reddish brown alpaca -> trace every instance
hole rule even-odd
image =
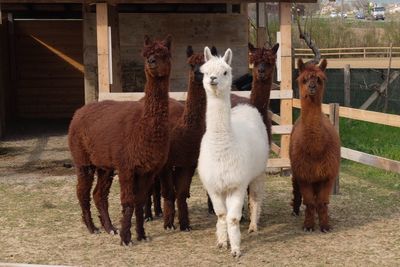
[[[260,48],[255,48],[250,42],[248,46],[250,54],[249,55],[249,62],[253,64],[252,75],[253,77],[250,98],[238,96],[232,93],[231,96],[231,101],[232,107],[242,103],[250,104],[257,108],[263,118],[264,123],[266,127],[268,135],[269,144],[271,144],[272,136],[271,126],[272,126],[271,120],[268,114],[268,111],[270,99],[270,94],[272,87],[276,61],[276,54],[279,48],[279,44],[276,44],[270,49],[264,47]],[[214,214],[213,207],[210,198],[208,198],[208,210],[210,214]]]
[[[191,229],[186,199],[190,197],[190,186],[197,164],[201,140],[205,130],[205,119],[206,97],[202,82],[203,75],[200,71],[200,66],[205,63],[203,54],[194,54],[192,47],[190,45],[187,49],[188,64],[192,67],[189,73],[189,80],[188,93],[183,113],[179,119],[174,125],[171,134],[170,150],[167,163],[164,167],[161,176],[161,189],[164,202],[164,229],[175,229],[174,223],[175,211],[175,200],[177,200],[178,212],[178,217],[181,231],[190,231]]]
[[[304,64],[300,58],[298,64],[299,73],[298,84],[300,89],[301,109],[301,114],[294,126],[292,131],[290,145],[290,157],[293,176],[292,180],[294,197],[293,202],[293,214],[298,216],[301,203],[301,198],[303,195],[303,202],[306,207],[305,214],[305,219],[303,229],[306,231],[313,231],[315,226],[314,219],[316,210],[318,214],[320,227],[321,232],[326,232],[330,230],[328,215],[328,207],[330,194],[336,178],[339,172],[340,162],[340,140],[338,134],[328,119],[322,112],[321,106],[325,87],[325,83],[326,77],[324,73],[328,62],[324,59],[319,66],[313,63]]]
[[[146,35],[144,49],[146,82],[145,89],[145,100],[140,102],[127,102],[104,101],[87,105],[76,111],[69,128],[69,145],[78,175],[77,194],[82,210],[82,217],[87,227],[91,233],[99,232],[93,223],[90,210],[90,192],[93,181],[94,169],[98,169],[98,182],[94,191],[94,199],[100,214],[101,222],[106,231],[110,233],[115,233],[115,229],[112,224],[108,212],[108,195],[112,180],[112,173],[115,168],[118,172],[121,194],[122,215],[120,235],[122,244],[129,245],[131,241],[131,218],[135,211],[137,240],[146,239],[143,223],[143,206],[150,188],[153,184],[155,174],[159,172],[166,162],[169,148],[168,100],[169,80],[171,65],[170,61],[171,37],[169,36],[163,41],[152,42]]]

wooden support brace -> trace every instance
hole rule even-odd
[[[339,107],[340,107],[338,103],[331,103],[333,104],[329,104],[329,118],[331,122],[334,126],[338,134],[339,134]],[[333,194],[339,194],[339,177],[340,176],[336,177],[334,186],[333,190]]]
[[[110,92],[110,76],[109,47],[110,39],[109,41],[108,20],[108,3],[96,3],[96,13],[97,35],[97,48],[98,70],[98,83],[99,93]]]

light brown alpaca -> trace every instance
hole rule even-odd
[[[112,180],[112,172],[117,169],[119,178],[122,210],[121,228],[120,232],[121,244],[128,246],[131,242],[131,218],[135,211],[137,240],[146,239],[143,223],[143,207],[150,188],[153,184],[155,175],[161,170],[167,159],[169,148],[169,127],[168,118],[169,114],[168,101],[169,81],[171,66],[171,37],[169,36],[163,41],[152,42],[146,35],[143,53],[145,60],[145,68],[146,80],[144,101],[132,102],[105,101],[89,104],[76,111],[69,128],[69,145],[78,175],[77,194],[82,210],[82,217],[88,229],[91,233],[99,232],[93,223],[90,210],[90,192],[93,181],[94,169],[98,169],[98,183],[94,192],[94,197],[96,205],[99,210],[102,224],[108,233],[115,233],[115,229],[112,224],[108,212],[108,195]]]
[[[313,231],[315,226],[314,220],[316,210],[318,214],[320,227],[321,232],[326,232],[330,230],[328,215],[328,207],[330,195],[336,178],[339,172],[340,162],[340,140],[338,134],[328,119],[322,112],[321,106],[325,87],[325,82],[326,78],[325,71],[327,64],[326,59],[322,60],[319,66],[314,63],[310,63],[304,64],[300,58],[298,64],[299,73],[298,82],[300,92],[301,106],[301,114],[293,128],[290,141],[290,157],[293,176],[292,180],[294,197],[293,202],[293,215],[299,215],[299,208],[301,204],[301,198],[303,195],[303,203],[306,207],[305,214],[305,219],[303,229],[306,231]]]

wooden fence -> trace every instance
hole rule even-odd
[[[396,127],[400,127],[400,116],[398,115],[389,114],[357,109],[346,107],[339,107],[338,111],[336,116],[351,119],[358,120]],[[344,147],[341,147],[341,154],[342,158],[350,160],[367,165],[379,168],[384,170],[393,172],[400,173],[400,161],[393,160],[369,154]],[[322,112],[331,116],[335,116],[332,112],[332,105],[340,106],[337,104],[322,104]],[[293,108],[301,108],[300,99],[293,99]]]
[[[320,48],[321,56],[327,58],[359,58],[380,57],[389,57],[391,52],[392,57],[400,57],[400,47],[352,47],[350,48]],[[303,58],[311,58],[315,56],[310,49],[306,48],[294,48],[296,58],[302,57]]]

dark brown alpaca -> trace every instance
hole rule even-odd
[[[161,174],[161,189],[164,202],[164,229],[175,229],[174,223],[175,211],[175,200],[177,201],[178,211],[178,217],[181,231],[190,231],[191,229],[186,199],[190,197],[190,186],[197,164],[201,140],[205,130],[206,95],[202,83],[203,75],[200,71],[200,66],[205,63],[203,54],[194,54],[192,47],[190,45],[187,49],[188,64],[192,67],[189,72],[189,83],[185,105],[183,113],[172,129],[171,136],[170,150],[167,162]],[[216,54],[215,47],[213,52]]]
[[[294,126],[292,131],[290,143],[290,157],[293,176],[292,180],[294,197],[293,202],[293,215],[299,215],[302,195],[303,197],[303,203],[306,207],[305,214],[305,219],[303,229],[306,231],[313,231],[315,225],[314,220],[316,210],[318,214],[320,227],[321,232],[326,232],[330,230],[328,215],[328,210],[329,198],[336,178],[339,172],[340,162],[340,140],[338,134],[328,119],[322,112],[321,105],[324,93],[326,76],[325,71],[328,62],[324,59],[319,66],[314,63],[310,63],[304,64],[300,58],[298,64],[299,73],[298,84],[300,92],[301,106],[301,114]]]
[[[171,37],[169,36],[163,41],[152,42],[146,35],[143,53],[145,64],[146,83],[144,101],[134,102],[128,102],[104,101],[87,105],[76,111],[69,128],[69,145],[78,175],[77,194],[82,210],[82,217],[88,229],[91,233],[99,232],[93,223],[90,210],[90,194],[95,168],[98,173],[98,182],[94,191],[94,199],[100,214],[101,222],[106,231],[114,234],[116,230],[112,224],[108,212],[108,195],[112,180],[112,175],[114,168],[118,172],[121,194],[122,215],[120,232],[121,244],[129,245],[131,241],[131,218],[135,211],[137,240],[146,239],[143,223],[143,206],[150,188],[153,184],[154,177],[164,165],[167,159],[169,148],[168,100],[169,80],[171,65],[170,61]]]
[[[272,125],[268,112],[270,99],[270,94],[272,87],[276,62],[276,54],[279,48],[279,44],[276,44],[270,49],[264,47],[260,48],[256,48],[250,43],[248,44],[249,52],[249,61],[252,65],[253,63],[252,76],[253,77],[250,98],[239,96],[233,93],[231,95],[231,101],[232,107],[243,103],[250,104],[257,108],[263,118],[264,123],[266,127],[268,135],[269,144],[271,144],[272,138],[272,133],[271,129]],[[208,211],[210,214],[214,214],[213,206],[209,197],[208,199]]]

